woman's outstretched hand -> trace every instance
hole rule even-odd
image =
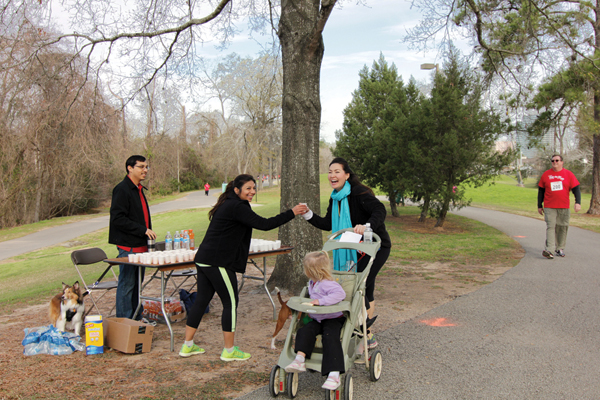
[[[310,211],[310,210],[306,204],[304,203],[300,203],[291,209],[293,211],[295,215],[303,215]]]

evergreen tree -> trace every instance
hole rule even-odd
[[[502,154],[495,151],[495,142],[506,129],[498,114],[481,108],[482,87],[477,78],[466,65],[461,65],[458,50],[451,48],[447,62],[444,66],[443,71],[435,74],[434,85],[431,95],[431,116],[429,120],[434,126],[434,135],[430,143],[428,159],[436,166],[437,174],[429,177],[430,183],[434,182],[437,189],[431,194],[433,202],[429,214],[437,219],[436,227],[442,227],[451,205],[458,208],[470,203],[464,197],[464,185],[469,184],[478,187],[500,172],[503,167],[509,164],[512,156],[510,150]]]
[[[386,130],[395,119],[403,115],[407,106],[405,88],[394,64],[389,65],[381,53],[379,60],[374,62],[370,70],[365,66],[359,73],[359,88],[354,91],[352,102],[344,109],[344,121],[342,130],[336,132],[337,140],[334,156],[344,157],[349,163],[353,169],[368,186],[380,188],[389,197],[393,215],[398,215],[396,208],[397,200],[403,196],[406,189],[403,172],[399,164],[393,160],[400,159],[391,155],[399,149],[390,147],[389,137],[386,136]]]

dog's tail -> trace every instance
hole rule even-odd
[[[279,301],[281,305],[284,305],[285,303],[282,299],[280,292],[280,289],[277,287],[275,287],[275,288],[277,295]]]

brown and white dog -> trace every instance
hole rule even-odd
[[[83,322],[83,316],[85,308],[84,303],[84,295],[77,280],[72,286],[66,285],[63,281],[62,285],[63,287],[62,292],[53,297],[50,302],[49,309],[49,315],[50,321],[55,327],[61,331],[66,331],[67,322],[77,335],[79,336]]]
[[[271,349],[276,350],[275,342],[277,334],[280,332],[288,318],[291,319],[292,315],[292,311],[287,305],[287,301],[284,302],[281,297],[280,290],[279,288],[275,287],[275,289],[277,292],[277,296],[281,305],[281,308],[278,317],[276,327],[274,333],[272,337],[271,345]]]

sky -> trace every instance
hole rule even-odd
[[[389,65],[395,64],[405,83],[412,75],[419,81],[428,82],[432,75],[432,70],[420,70],[421,63],[442,63],[436,56],[436,51],[425,54],[409,50],[403,39],[409,29],[418,24],[421,15],[410,7],[410,2],[403,0],[365,0],[368,6],[356,4],[351,0],[337,5],[331,14],[323,33],[325,49],[321,72],[321,89],[322,123],[321,138],[330,143],[335,143],[335,131],[342,128],[344,108],[350,103],[353,91],[358,88],[359,71],[366,65],[369,69],[382,53]],[[234,52],[242,56],[256,56],[258,47],[245,38],[243,33],[236,37],[226,50],[221,52],[223,56]],[[213,52],[208,45],[206,50]]]
[[[325,50],[321,71],[321,95],[322,117],[321,138],[330,143],[335,143],[335,131],[342,129],[344,108],[350,103],[353,91],[358,88],[359,71],[366,65],[369,69],[382,53],[389,65],[395,64],[405,83],[413,76],[420,82],[429,82],[432,77],[433,70],[420,70],[421,63],[442,63],[436,51],[426,53],[409,50],[403,39],[409,29],[417,25],[421,17],[417,10],[411,9],[409,0],[362,0],[365,4],[356,4],[356,0],[339,0],[328,20],[323,33]],[[248,32],[242,32],[236,35],[226,49],[217,48],[221,43],[209,40],[202,46],[201,53],[214,61],[234,52],[243,57],[256,57],[261,49],[253,40],[248,38]],[[58,21],[66,21],[66,14],[57,1],[53,12]],[[207,102],[201,111],[210,111],[211,103]]]

